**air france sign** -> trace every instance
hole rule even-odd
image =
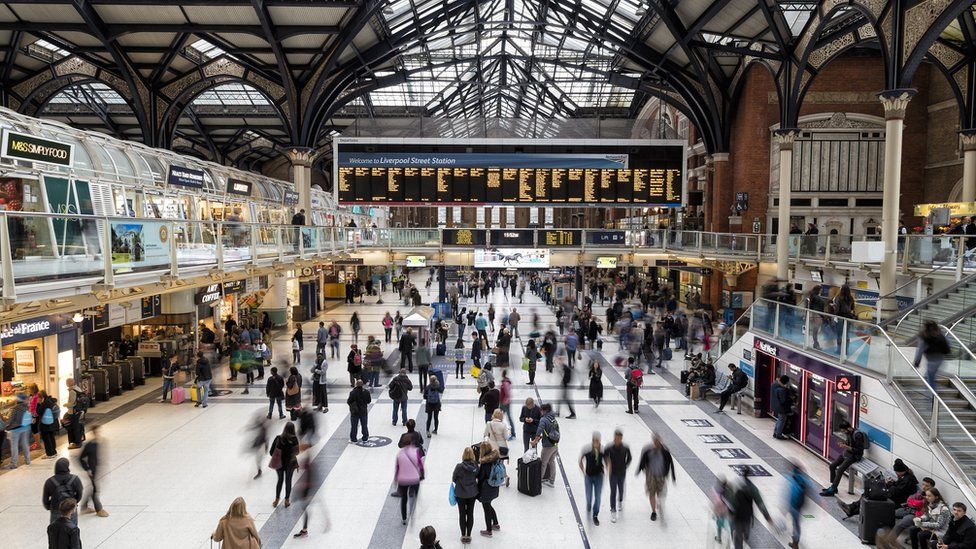
[[[2,157],[20,160],[34,161],[70,167],[73,162],[74,145],[40,138],[3,129],[2,136]]]

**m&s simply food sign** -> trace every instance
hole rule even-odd
[[[73,162],[73,145],[36,137],[31,135],[11,131],[5,129],[2,133],[2,147],[0,151],[3,157],[22,160],[41,162],[70,167]]]

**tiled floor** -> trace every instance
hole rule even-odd
[[[255,456],[247,452],[247,427],[254,417],[267,411],[261,387],[243,396],[241,382],[229,383],[223,370],[215,376],[219,388],[233,391],[213,400],[207,409],[148,402],[105,424],[102,431],[105,453],[99,488],[110,518],[82,515],[80,525],[85,548],[209,547],[208,537],[234,497],[244,496],[267,547],[415,548],[420,527],[434,525],[445,549],[460,547],[456,509],[448,504],[450,477],[464,447],[482,439],[483,423],[473,379],[455,380],[450,366],[439,434],[429,441],[426,474],[411,523],[400,525],[399,500],[390,497],[396,444],[370,448],[348,444],[347,377],[344,358],[352,339],[347,317],[358,310],[363,326],[360,343],[370,334],[382,337],[381,318],[386,311],[409,310],[390,293],[383,304],[341,305],[322,317],[341,321],[344,331],[340,358],[329,366],[331,412],[319,416],[320,441],[306,454],[315,461],[316,479],[308,539],[292,539],[301,522],[301,505],[273,508],[275,476],[266,466],[261,478],[254,480]],[[785,524],[782,513],[787,459],[799,459],[818,483],[826,480],[826,465],[793,443],[770,440],[771,422],[736,415],[714,416],[712,404],[688,403],[670,375],[646,377],[641,416],[624,414],[623,379],[611,366],[605,366],[605,401],[594,408],[578,374],[571,393],[579,419],[560,421],[563,482],[534,499],[516,492],[514,462],[510,468],[513,482],[494,503],[502,529],[491,540],[476,536],[485,523],[480,505],[476,508],[474,547],[507,547],[516,548],[705,547],[713,545],[707,491],[717,475],[733,476],[729,463],[749,463],[764,466],[772,476],[755,479],[779,525]],[[662,520],[651,522],[641,477],[628,476],[623,510],[617,522],[611,524],[606,486],[600,511],[601,526],[593,526],[586,513],[582,474],[576,462],[593,431],[601,432],[606,444],[619,427],[636,457],[656,427],[676,455],[678,481],[670,487]],[[48,513],[40,506],[42,483],[52,473],[53,461],[37,461],[0,477],[0,523],[5,549],[44,547]],[[835,549],[860,545],[850,526],[838,521],[833,502],[808,506],[802,547]],[[524,398],[559,399],[559,375],[539,370],[535,387],[525,385],[527,373],[514,369],[513,409],[517,412]],[[370,417],[370,435],[397,440],[404,429],[390,423],[391,404],[385,391],[376,390]],[[732,443],[717,446],[741,448],[750,456],[745,459],[723,459],[697,436],[704,433],[727,435]],[[783,547],[788,533],[758,521],[752,547]],[[536,297],[526,295],[526,303],[520,306],[524,332],[536,310],[545,329],[555,318]],[[302,371],[311,366],[317,322],[306,322]],[[276,355],[290,356],[290,330],[274,339]],[[422,405],[416,391],[410,394],[408,417],[423,419]],[[713,426],[706,428],[688,426],[684,419],[707,419]],[[511,305],[499,290],[493,298],[497,309]],[[612,358],[615,344],[609,340],[602,353]],[[518,346],[513,345],[512,365],[520,363]],[[285,422],[275,420],[273,435]],[[680,370],[679,360],[670,369]]]

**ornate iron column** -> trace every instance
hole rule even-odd
[[[961,201],[966,202],[976,201],[976,130],[966,130],[960,133],[961,137],[961,146],[964,158]]]

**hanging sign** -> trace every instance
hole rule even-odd
[[[848,374],[837,374],[835,377],[835,388],[837,391],[848,392],[857,392],[860,388],[860,376]]]
[[[223,292],[224,296],[236,293],[240,293],[244,291],[246,286],[246,282],[244,279],[240,279],[223,283]]]
[[[252,183],[249,181],[240,180],[231,178],[228,177],[226,189],[227,193],[232,194],[246,196],[250,196],[252,189]]]
[[[200,170],[178,166],[170,165],[166,184],[193,188],[202,188],[204,185],[204,172]]]
[[[222,295],[221,288],[221,284],[213,284],[200,288],[197,292],[195,298],[195,303],[199,305],[214,303],[221,299]]]
[[[292,191],[285,190],[282,201],[284,205],[289,206],[294,206],[299,204],[300,198],[299,193]]]
[[[34,161],[70,167],[73,162],[74,145],[40,138],[4,129],[2,133],[2,148],[0,152],[2,156],[13,159]]]

